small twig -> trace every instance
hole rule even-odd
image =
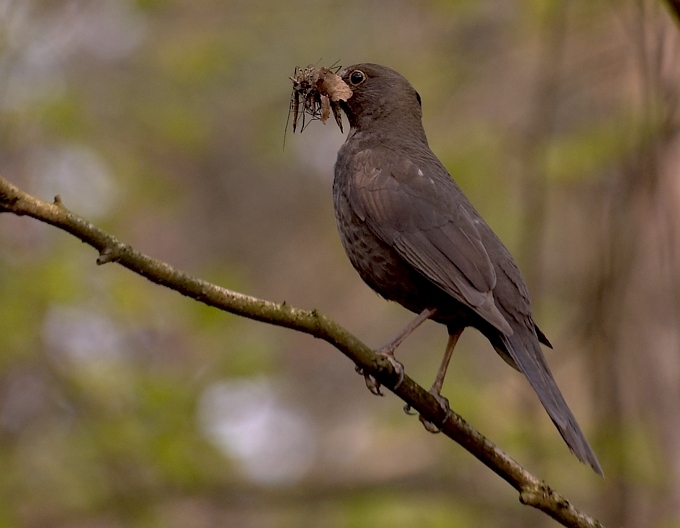
[[[575,508],[562,496],[531,474],[454,412],[446,413],[434,397],[406,375],[401,383],[390,362],[377,355],[366,345],[335,322],[315,310],[308,311],[292,307],[285,303],[274,303],[229,290],[188,275],[165,263],[146,256],[68,210],[58,196],[53,203],[45,202],[19,189],[0,176],[0,211],[31,217],[66,231],[99,251],[98,264],[115,262],[155,283],[165,286],[189,297],[224,311],[259,321],[296,330],[327,341],[353,361],[357,366],[395,394],[428,421],[438,426],[442,433],[457,442],[518,491],[520,502],[541,510],[564,526],[578,528],[597,528],[603,525]]]

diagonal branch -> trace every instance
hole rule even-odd
[[[21,216],[28,216],[52,225],[71,234],[99,251],[98,264],[115,262],[157,284],[165,286],[191,298],[224,311],[259,321],[296,330],[327,341],[354,362],[359,369],[372,376],[419,413],[425,419],[439,426],[443,434],[457,442],[518,491],[520,502],[541,510],[564,526],[578,528],[596,528],[604,525],[575,508],[562,496],[531,474],[453,411],[447,416],[433,396],[406,375],[401,385],[391,364],[335,322],[315,310],[309,311],[260,299],[229,290],[188,275],[163,262],[150,258],[68,210],[57,195],[53,203],[43,201],[19,189],[0,176],[0,212],[9,212]]]

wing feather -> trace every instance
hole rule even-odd
[[[372,220],[369,224],[380,239],[391,246],[409,263],[440,288],[460,302],[468,306],[505,334],[510,336],[513,332],[508,323],[495,305],[492,292],[496,284],[496,272],[483,244],[474,216],[455,199],[461,192],[442,167],[446,178],[436,177],[427,174],[408,158],[392,151],[383,151],[379,149],[368,149],[356,154],[349,199],[353,210],[362,218]]]

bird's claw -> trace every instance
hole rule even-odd
[[[437,391],[431,388],[428,392],[436,399],[442,409],[446,414],[444,420],[442,420],[442,424],[451,416],[451,412],[448,400],[444,397]],[[441,432],[441,428],[433,423],[427,420],[420,414],[419,419],[420,421],[428,432],[436,434]]]
[[[418,414],[412,411],[412,407],[408,404],[405,404],[403,408],[404,413],[411,416],[416,414]]]
[[[380,349],[376,351],[377,355],[385,358],[391,365],[394,371],[399,377],[399,378],[393,389],[397,389],[402,384],[405,378],[405,373],[403,365],[395,359],[393,354],[388,351],[386,352]],[[382,396],[384,395],[379,388],[383,385],[374,377],[366,372],[363,368],[357,366],[355,371],[364,377],[366,385],[370,392],[375,395]]]
[[[399,376],[399,379],[393,388],[396,389],[402,384],[405,378],[405,373],[404,366],[398,361],[397,361],[392,353],[386,352],[377,351],[377,355],[385,358],[392,366],[395,373]]]
[[[365,383],[369,391],[373,394],[377,396],[385,396],[380,390],[381,384],[379,381],[369,374],[361,367],[357,366],[355,370],[356,372],[364,377]]]

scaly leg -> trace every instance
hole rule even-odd
[[[441,392],[444,380],[453,351],[461,334],[462,334],[463,328],[450,331],[449,337],[442,362],[440,366],[434,383],[429,391],[439,403],[442,408],[447,414],[447,419],[450,412],[449,404],[447,399],[441,395]],[[428,431],[433,433],[437,433],[441,430],[437,426],[420,416],[419,418],[421,422]]]
[[[404,376],[404,366],[394,358],[394,353],[397,347],[418,327],[429,318],[436,313],[436,308],[426,308],[417,316],[392,340],[385,345],[375,350],[375,354],[385,357],[392,365],[395,371],[399,376],[399,380],[395,387],[396,389],[403,382]],[[357,367],[357,371],[364,376],[367,387],[374,395],[383,395],[380,391],[380,383],[362,370]]]

